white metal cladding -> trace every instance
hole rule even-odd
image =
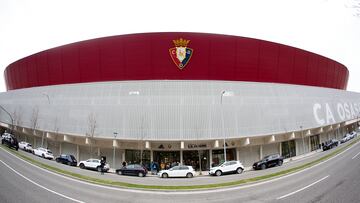
[[[89,83],[31,88],[10,91],[0,94],[0,104],[15,116],[15,121],[18,125],[30,128],[33,109],[39,108],[38,130],[53,131],[58,128],[60,133],[84,136],[89,132],[88,118],[91,113],[95,114],[97,125],[94,136],[113,138],[113,132],[118,132],[117,139],[165,140],[217,139],[225,137],[230,138],[246,137],[275,134],[300,130],[300,125],[304,129],[314,128],[356,118],[360,111],[360,94],[341,90],[306,86],[267,83],[245,82],[198,81],[123,81],[121,82]],[[11,123],[9,117],[4,112],[0,110],[0,120],[5,123]],[[233,92],[233,96],[224,96],[221,104],[221,95],[224,90]],[[330,114],[326,109],[327,103],[335,120],[325,118]],[[340,104],[349,106],[344,113],[343,108],[337,106]],[[222,128],[222,110],[224,121],[224,128]],[[319,119],[326,122],[321,123]],[[340,115],[336,112],[340,111]]]

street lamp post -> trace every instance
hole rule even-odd
[[[113,166],[115,169],[115,154],[116,150],[115,152],[115,146],[113,142]],[[113,133],[114,137],[114,140],[116,140],[117,134],[119,133],[115,132]]]
[[[48,94],[43,92],[42,95],[46,96],[48,101],[49,106],[50,104],[50,98]],[[41,147],[43,147],[44,137],[45,132],[43,129],[42,136]]]
[[[223,96],[233,96],[233,92],[229,91],[225,91],[225,90],[221,92],[221,98],[220,102],[221,106],[221,111],[222,123],[223,139],[224,156],[224,162],[226,162],[226,143],[225,136],[224,121],[224,117],[223,113],[224,115],[223,105],[222,107]]]
[[[11,115],[4,107],[0,105],[0,108],[9,115],[9,116],[11,120],[11,132],[9,133],[13,133],[14,121]]]

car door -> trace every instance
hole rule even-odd
[[[89,168],[93,168],[93,164],[95,163],[91,162],[94,160],[91,159],[89,159],[85,161],[85,167]]]
[[[231,171],[230,162],[227,162],[223,164],[222,167],[221,166],[223,172],[226,173]]]
[[[130,175],[134,175],[135,167],[135,165],[130,165],[126,168],[125,173],[125,174]]]
[[[174,177],[180,177],[181,173],[180,168],[179,166],[174,166],[176,167],[170,168],[172,169],[168,171],[170,172],[169,176]]]
[[[187,166],[180,166],[179,169],[179,176],[182,177],[186,177],[186,175],[188,171],[189,170]]]

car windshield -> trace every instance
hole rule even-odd
[[[266,156],[262,159],[264,160],[268,159],[272,156],[270,155]]]
[[[52,154],[52,151],[48,150],[47,149],[47,153]]]

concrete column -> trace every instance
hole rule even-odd
[[[309,143],[308,144],[309,148],[309,152],[311,152],[311,140],[309,135]]]
[[[100,147],[98,147],[97,154],[97,155],[99,158],[101,154]]]
[[[182,166],[183,162],[183,150],[180,150],[180,163]]]
[[[238,148],[236,148],[236,160],[240,161],[240,149]]]
[[[282,143],[280,141],[279,146],[279,153],[281,157],[282,155]]]
[[[211,168],[211,164],[213,163],[212,153],[212,149],[209,149],[209,157],[210,161],[209,159],[210,166]]]
[[[153,162],[154,161],[153,158],[154,158],[153,155],[153,150],[150,150],[150,161]]]
[[[260,151],[259,149],[260,153],[259,152],[260,155],[260,161],[263,157],[263,147],[264,146],[260,145]]]
[[[79,160],[80,160],[79,155],[80,157],[80,152],[79,145],[77,145],[76,151],[77,149],[76,154],[76,159]]]
[[[62,142],[60,142],[59,145],[59,153],[62,154]]]
[[[125,149],[124,152],[122,154],[122,160],[125,161]]]
[[[37,148],[36,143],[36,137],[34,135],[33,143],[33,147],[36,148]]]

